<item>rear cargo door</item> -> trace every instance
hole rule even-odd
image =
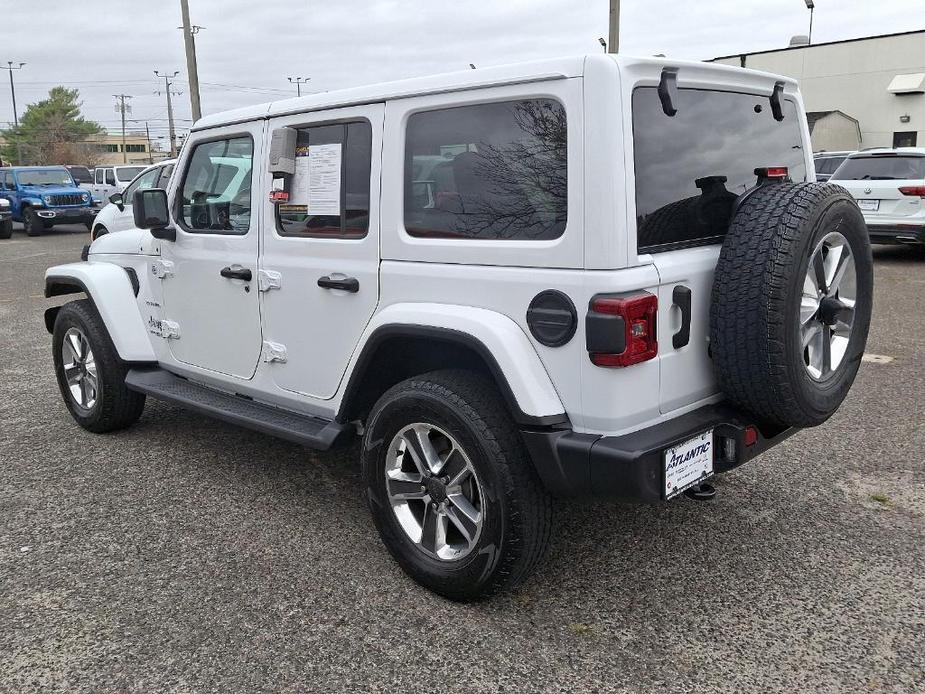
[[[709,353],[710,311],[713,274],[737,198],[757,183],[755,168],[786,166],[793,181],[806,181],[808,156],[803,141],[803,127],[795,101],[785,95],[781,98],[782,121],[774,117],[768,94],[683,88],[683,70],[670,108],[665,107],[654,85],[634,88],[633,103],[637,249],[641,259],[651,259],[659,273],[659,313],[660,411],[666,413],[695,403],[718,393]]]
[[[848,189],[857,200],[861,209],[868,221],[876,223],[880,217],[885,222],[889,218],[910,216],[922,212],[922,194],[925,181],[925,155],[918,154],[872,153],[856,155],[846,161],[831,180]],[[904,187],[910,194],[902,193]]]

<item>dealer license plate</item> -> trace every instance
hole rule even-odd
[[[713,430],[709,430],[676,446],[666,449],[664,455],[665,479],[665,499],[670,499],[703,480],[713,475],[714,470],[713,457]]]
[[[865,199],[863,200],[857,200],[859,208],[863,211],[878,211],[879,209],[880,199]]]

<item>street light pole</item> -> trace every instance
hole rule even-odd
[[[619,53],[619,34],[620,12],[620,0],[610,0],[609,29],[609,39],[607,43],[610,53]]]
[[[181,0],[181,7],[186,57],[192,116],[194,122],[201,118],[200,95],[198,73],[198,69],[194,36],[202,27],[195,27],[195,31],[191,26],[188,4],[188,0]]]
[[[7,66],[0,66],[1,67],[9,71],[10,84],[14,119],[14,127],[18,130],[18,115],[15,94],[15,90],[13,76],[13,71],[22,69],[26,63],[20,62],[15,68],[13,61],[7,61]],[[17,133],[17,164],[22,165],[22,158],[21,143]]]
[[[297,84],[297,96],[301,97],[301,84],[304,84],[311,80],[311,78],[293,77],[288,77],[288,82]]]
[[[167,101],[168,121],[169,127],[170,149],[170,154],[171,158],[175,158],[177,154],[174,121],[171,96],[171,91],[172,85],[169,81],[180,73],[177,71],[170,75],[161,73],[155,69],[154,73],[157,77],[165,79],[165,90]],[[175,92],[176,96],[181,93]]]
[[[814,0],[804,0],[806,5],[810,12],[810,18],[808,40],[808,44],[811,45],[812,43],[813,16],[814,14]]]

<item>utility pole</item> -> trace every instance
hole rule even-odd
[[[179,70],[171,74],[161,73],[156,69],[154,73],[156,77],[165,79],[165,89],[163,93],[166,94],[168,115],[170,146],[170,154],[171,158],[175,158],[177,153],[174,122],[171,95],[180,95],[180,92],[172,92],[172,83],[169,81],[179,75]],[[159,90],[155,94],[162,94]]]
[[[18,117],[13,76],[13,71],[22,69],[26,63],[22,62],[18,63],[18,66],[14,66],[14,61],[7,61],[7,66],[0,66],[1,67],[9,71],[10,84],[12,101],[14,118],[14,127],[18,130]],[[17,136],[17,165],[23,165],[21,143]]]
[[[131,106],[126,104],[126,99],[134,98],[132,96],[123,94],[112,95],[119,101],[116,105],[116,111],[120,112],[121,116],[121,128],[122,142],[121,146],[123,157],[123,164],[127,163],[126,140],[126,111],[131,112]]]
[[[619,53],[619,33],[620,11],[620,0],[610,0],[609,27],[609,39],[607,43],[607,47],[610,53]]]
[[[188,0],[180,0],[182,16],[185,47],[192,116],[194,122],[201,118],[201,114],[198,69],[194,36],[202,27],[191,27]]]
[[[145,125],[146,137],[147,147],[149,155],[149,164],[153,164],[153,152],[152,150],[150,134],[148,122],[146,120]]]
[[[297,96],[301,97],[301,84],[305,84],[311,80],[311,78],[295,77],[287,77],[288,81],[297,85]]]

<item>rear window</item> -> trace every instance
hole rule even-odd
[[[793,181],[805,181],[807,175],[801,125],[794,102],[782,99],[783,121],[774,120],[769,97],[738,93],[688,89],[678,90],[674,105],[678,112],[671,118],[663,111],[656,87],[639,87],[634,92],[633,99],[637,224],[637,244],[639,252],[652,252],[679,247],[716,242],[726,233],[733,205],[738,196],[756,184],[755,168],[786,165]]]
[[[847,157],[828,157],[816,159],[814,163],[815,167],[815,172],[818,174],[833,174],[845,159]]]
[[[564,106],[551,99],[534,99],[456,107],[413,114],[408,120],[405,156],[405,227],[411,236],[491,240],[546,240],[558,238],[564,232],[567,216],[567,128]]]
[[[88,168],[79,166],[72,166],[70,167],[66,167],[71,174],[75,182],[80,183],[92,183],[92,177]]]
[[[855,156],[846,160],[833,176],[831,180],[896,180],[925,179],[925,157],[918,156],[884,155]]]
[[[130,166],[126,167],[115,167],[116,175],[120,181],[130,181],[143,171],[146,167],[142,166]]]

